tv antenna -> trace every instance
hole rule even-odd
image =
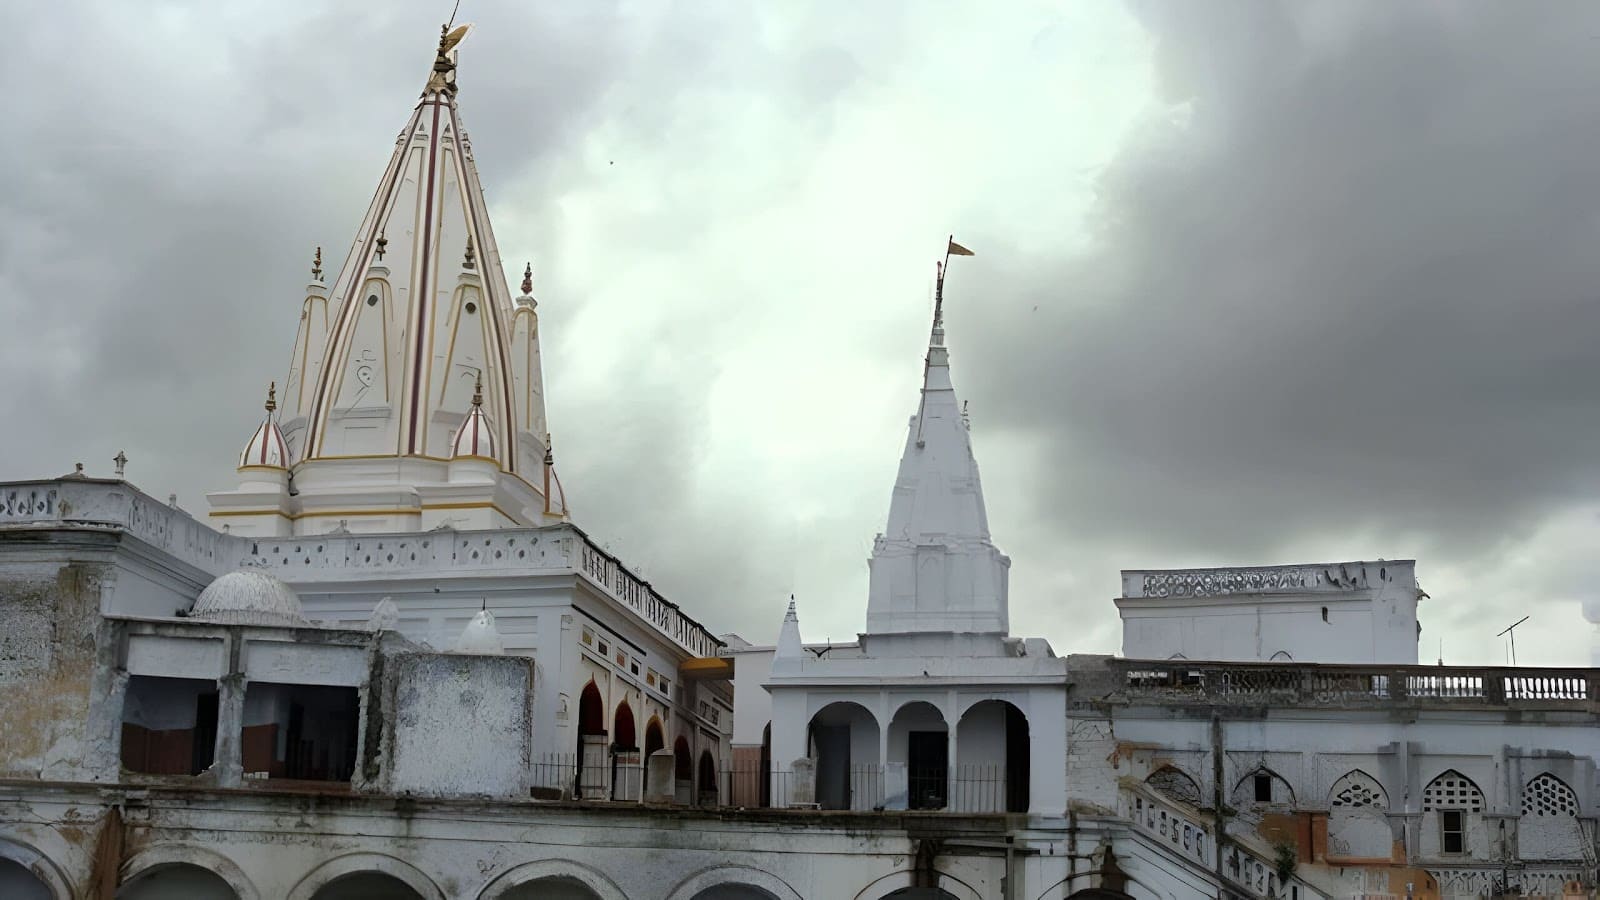
[[[1521,624],[1529,619],[1531,616],[1524,616],[1516,622],[1509,626],[1496,636],[1509,636],[1509,642],[1510,664],[1515,667],[1516,663],[1514,629]]]

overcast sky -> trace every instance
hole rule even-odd
[[[790,593],[798,596],[806,639],[847,639],[863,626],[870,540],[883,526],[907,417],[914,411],[936,258],[949,231],[978,254],[955,264],[947,286],[953,378],[970,408],[995,542],[1012,557],[1012,632],[1049,637],[1058,653],[1118,650],[1118,569],[1415,558],[1424,589],[1422,659],[1503,663],[1502,627],[1520,617],[1519,662],[1587,665],[1593,631],[1580,614],[1600,578],[1600,4],[1325,2],[671,2],[463,3],[460,99],[507,267],[534,260],[552,434],[575,520],[713,630],[770,642]],[[313,247],[346,248],[425,78],[447,4],[105,3],[37,6],[0,59],[9,94],[0,211],[0,479],[61,475],[81,459],[97,475],[125,448],[135,484],[201,515],[206,491],[229,487],[268,380],[284,378]]]

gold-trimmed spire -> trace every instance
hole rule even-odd
[[[472,28],[471,24],[464,24],[451,31],[449,22],[441,26],[441,35],[432,72],[424,93],[437,91],[453,95],[458,91],[454,76],[456,65],[452,51],[465,37]]]

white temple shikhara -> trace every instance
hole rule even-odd
[[[476,529],[562,522],[567,510],[555,471],[545,413],[537,309],[529,266],[518,297],[508,289],[473,154],[456,102],[455,49],[459,34],[443,37],[428,83],[402,130],[343,266],[330,286],[322,278],[320,247],[306,293],[279,416],[262,427],[281,436],[271,455],[245,453],[236,489],[210,494],[212,520],[240,535],[281,536],[323,534],[345,522],[352,532],[421,531],[445,522]],[[483,465],[456,466],[458,436],[466,424],[483,437],[471,455]]]

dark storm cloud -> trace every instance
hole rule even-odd
[[[1576,3],[1551,16],[1497,4],[1321,6],[1259,3],[1204,6],[1176,3],[1142,6],[1170,100],[1188,102],[1176,125],[1150,126],[1103,175],[1096,248],[1083,259],[1039,258],[1023,269],[988,269],[985,293],[1006,298],[1003,313],[962,322],[982,334],[973,361],[991,369],[974,401],[989,420],[1037,441],[1042,527],[1065,538],[1116,542],[1123,562],[1162,566],[1168,553],[1226,563],[1275,561],[1279,550],[1317,536],[1377,535],[1371,555],[1425,552],[1436,565],[1524,535],[1547,514],[1600,490],[1600,227],[1600,9]]]

